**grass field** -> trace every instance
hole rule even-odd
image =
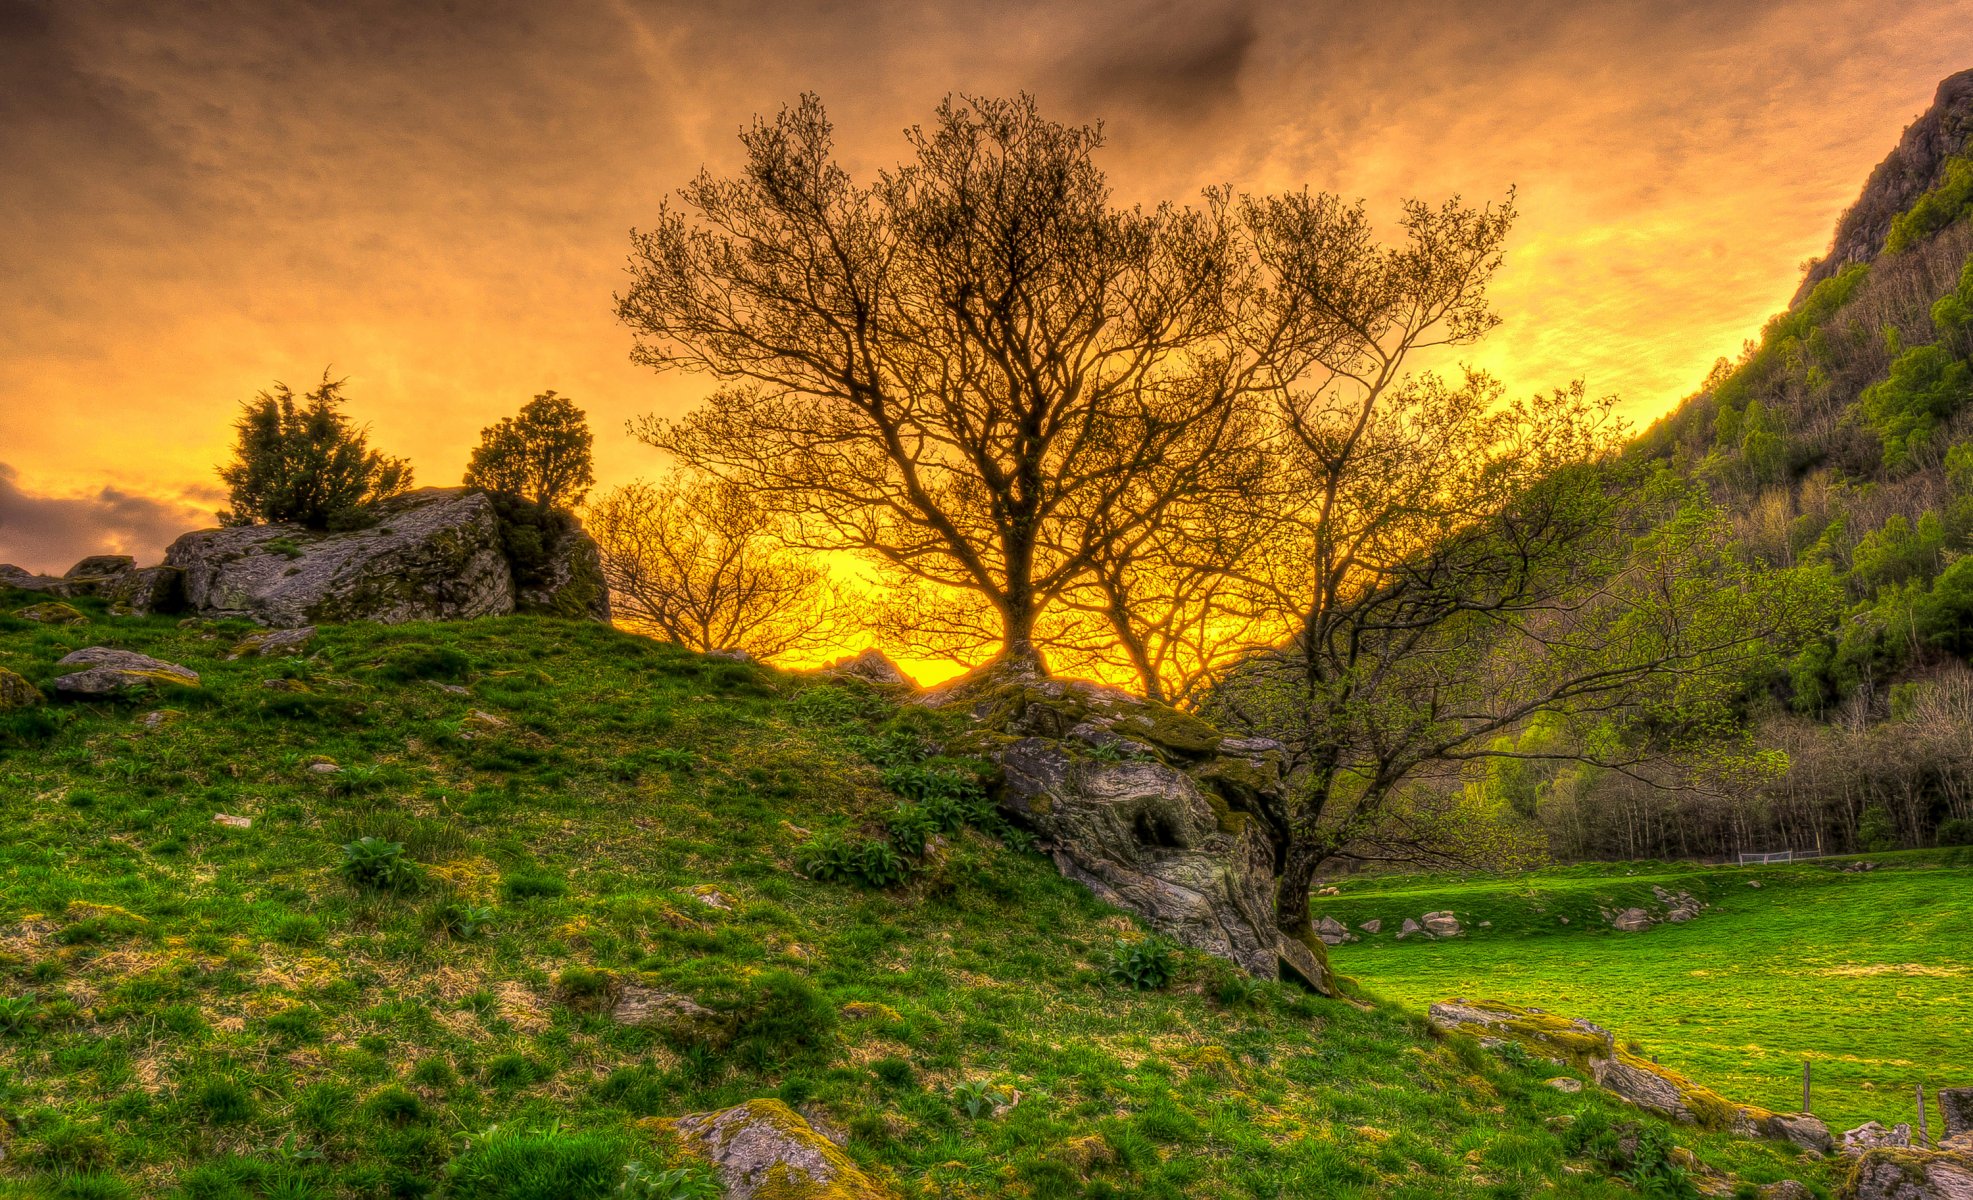
[[[1510,877],[1404,876],[1345,883],[1339,896],[1318,897],[1316,909],[1352,926],[1381,917],[1383,934],[1336,948],[1331,957],[1370,992],[1419,1008],[1451,996],[1500,999],[1594,1020],[1729,1097],[1788,1112],[1799,1109],[1803,1061],[1812,1061],[1815,1111],[1839,1130],[1873,1118],[1889,1124],[1914,1118],[1913,1086],[1973,1086],[1973,864],[1965,853],[1874,855],[1880,869],[1855,874],[1838,870],[1847,860],[1741,868],[1702,868],[1657,864],[1557,868]],[[1651,887],[1690,892],[1709,904],[1697,919],[1629,934],[1611,930],[1599,911],[1637,905],[1660,911]],[[1392,938],[1403,917],[1454,910],[1469,934],[1441,941]]]
[[[975,822],[882,891],[805,878],[796,852],[818,833],[870,838],[938,760],[920,761],[938,723],[859,687],[700,657],[604,628],[531,618],[322,630],[303,658],[228,658],[250,625],[104,617],[57,627],[7,617],[30,598],[0,596],[0,663],[46,688],[67,650],[113,644],[193,667],[204,685],[116,703],[54,704],[0,715],[0,1196],[67,1200],[447,1197],[453,1200],[581,1200],[613,1194],[624,1163],[673,1164],[674,1148],[644,1120],[778,1096],[842,1136],[849,1154],[906,1198],[1631,1197],[1616,1128],[1641,1118],[1612,1098],[1545,1087],[1552,1071],[1438,1037],[1402,1009],[1323,1000],[1181,951],[1168,987],[1133,991],[1107,969],[1144,935],[990,820]],[[1826,1169],[1775,1146],[1678,1128],[1667,1135],[1747,1185],[1787,1176],[1827,1186]],[[609,998],[629,985],[686,994],[714,1015],[667,1029],[616,1024]],[[404,847],[391,862],[344,848],[366,836]]]

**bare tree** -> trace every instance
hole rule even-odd
[[[778,540],[774,515],[733,484],[675,473],[656,483],[638,482],[616,489],[590,507],[587,526],[598,542],[617,620],[699,652],[736,648],[765,659],[825,646],[836,621],[837,607],[824,570],[804,555],[792,553]]]
[[[743,135],[749,161],[736,179],[697,178],[634,244],[629,291],[617,298],[620,316],[639,334],[635,358],[656,368],[706,371],[727,384],[681,422],[646,418],[634,427],[642,439],[743,488],[790,521],[790,536],[810,548],[855,550],[932,592],[960,591],[991,613],[1003,654],[1038,662],[1037,620],[1110,546],[1161,518],[1160,491],[1143,486],[1153,471],[1181,475],[1218,452],[1240,398],[1263,372],[1273,345],[1248,331],[1253,283],[1226,194],[1211,192],[1202,208],[1118,209],[1093,158],[1101,134],[1044,120],[1030,99],[947,101],[932,126],[907,132],[914,160],[860,186],[831,157],[831,128],[818,101],[810,97]]]

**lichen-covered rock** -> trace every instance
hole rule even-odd
[[[1620,931],[1635,932],[1649,929],[1653,924],[1650,914],[1642,908],[1632,907],[1620,911],[1609,917],[1611,926]]]
[[[1902,1148],[1911,1146],[1911,1130],[1909,1124],[1901,1124],[1888,1128],[1873,1120],[1846,1131],[1842,1135],[1842,1150],[1845,1155],[1859,1156],[1872,1149],[1887,1148]]]
[[[1949,1138],[1961,1134],[1973,1134],[1973,1087],[1939,1089],[1936,1098],[1943,1117],[1944,1136]]]
[[[245,657],[273,657],[300,653],[317,633],[316,628],[312,625],[283,629],[271,629],[251,634],[235,645],[227,655],[229,661]]]
[[[43,703],[45,698],[39,690],[25,678],[6,668],[0,668],[0,711],[25,708]]]
[[[1669,1069],[1618,1046],[1612,1032],[1585,1020],[1568,1018],[1536,1008],[1493,1002],[1477,1003],[1456,999],[1430,1005],[1428,1018],[1442,1029],[1475,1035],[1485,1044],[1513,1043],[1533,1054],[1585,1070],[1597,1085],[1638,1106],[1672,1119],[1752,1137],[1784,1140],[1817,1153],[1828,1153],[1833,1142],[1824,1123],[1808,1114],[1779,1114],[1753,1105],[1738,1105]]]
[[[16,610],[14,614],[17,618],[44,624],[65,625],[79,625],[87,622],[87,615],[71,605],[57,601],[45,601]]]
[[[126,555],[91,555],[77,562],[62,577],[70,595],[97,595],[101,589],[135,570],[135,559]]]
[[[14,564],[0,564],[0,587],[37,592],[55,591],[61,587],[63,582],[60,578],[31,572]]]
[[[859,679],[882,686],[916,688],[916,683],[879,649],[871,647],[856,655],[845,657],[821,669],[823,674]]]
[[[758,1099],[726,1110],[648,1122],[651,1128],[672,1133],[689,1150],[715,1166],[729,1200],[895,1200],[896,1192],[869,1176],[832,1143],[778,1099]]]
[[[1841,1200],[1973,1200],[1973,1146],[1962,1145],[1964,1139],[1952,1139],[1935,1151],[1903,1147],[1883,1147],[1865,1151],[1856,1161],[1838,1194]]]
[[[105,647],[90,647],[70,653],[58,661],[57,666],[85,668],[59,677],[52,684],[58,694],[74,696],[110,696],[162,687],[197,687],[201,683],[198,674],[185,667],[133,652]]]
[[[243,616],[276,627],[365,620],[393,623],[423,619],[462,619],[511,613],[515,608],[514,584],[492,503],[483,493],[454,489],[422,489],[378,505],[373,526],[355,531],[320,533],[285,524],[233,527],[186,534],[168,548],[166,563],[183,569],[187,605],[201,616]]]
[[[1405,918],[1395,936],[1397,940],[1403,940],[1411,936],[1424,932],[1422,926],[1416,921],[1410,918]]]
[[[541,560],[516,575],[514,611],[605,622],[611,619],[609,591],[603,571],[599,546],[573,518],[565,515],[549,530]]]
[[[611,1010],[611,1018],[619,1024],[663,1029],[674,1033],[702,1033],[714,1029],[722,1020],[718,1014],[685,995],[635,984],[624,984],[618,992]]]

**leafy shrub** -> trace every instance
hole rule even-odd
[[[969,1118],[976,1119],[982,1115],[990,1112],[1003,1100],[1002,1093],[983,1080],[969,1080],[955,1085],[952,1090],[953,1099]]]
[[[889,842],[881,839],[852,840],[832,831],[824,831],[813,836],[797,849],[795,856],[797,867],[810,878],[822,882],[850,882],[869,887],[887,887],[903,881],[910,875],[910,866]]]
[[[1113,947],[1107,972],[1111,979],[1137,990],[1162,990],[1175,978],[1176,970],[1172,945],[1160,936],[1131,941],[1120,941]]]
[[[467,1148],[452,1160],[447,1169],[448,1196],[461,1200],[600,1200],[615,1193],[624,1171],[626,1151],[620,1138],[598,1133],[566,1133],[555,1127],[541,1132],[520,1132],[496,1127],[471,1140]]]
[[[449,901],[439,907],[433,914],[433,924],[437,931],[449,937],[461,940],[472,940],[481,936],[489,929],[495,918],[494,910],[490,907],[478,906],[456,901]]]
[[[1950,818],[1941,822],[1936,831],[1936,840],[1940,846],[1973,846],[1973,821],[1965,818]]]
[[[1886,253],[1900,253],[1973,210],[1973,158],[1956,157],[1949,160],[1941,183],[1925,193],[1906,211],[1894,217],[1885,245]]]
[[[720,1200],[724,1193],[719,1181],[705,1170],[698,1168],[675,1168],[656,1172],[634,1161],[625,1165],[617,1194],[635,1200]]]
[[[318,530],[357,526],[367,506],[408,489],[413,472],[404,461],[369,450],[365,433],[342,414],[341,381],[331,380],[325,372],[318,389],[298,398],[287,385],[277,383],[273,392],[263,391],[245,405],[237,423],[236,460],[220,469],[221,480],[229,486],[232,509],[220,515],[223,524],[234,525],[287,521]]]
[[[894,845],[906,854],[915,857],[921,855],[933,835],[940,831],[938,820],[920,804],[903,804],[894,809],[885,822],[887,834]]]
[[[1864,390],[1859,400],[1862,414],[1884,444],[1883,462],[1887,468],[1901,468],[1911,463],[1926,447],[1939,426],[1973,399],[1973,371],[1943,345],[1933,344],[1906,349],[1894,359],[1888,378]]]
[[[341,875],[355,886],[371,891],[390,892],[410,891],[417,887],[421,878],[417,864],[409,858],[402,843],[365,836],[343,846],[344,860],[340,868]]]

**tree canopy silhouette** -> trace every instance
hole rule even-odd
[[[343,414],[342,380],[331,380],[326,371],[317,389],[299,397],[283,382],[247,401],[237,422],[236,459],[218,468],[220,478],[229,488],[231,508],[219,514],[222,524],[241,525],[268,522],[292,522],[317,531],[360,519],[364,507],[409,489],[413,473],[406,461],[369,450],[366,433]]]

